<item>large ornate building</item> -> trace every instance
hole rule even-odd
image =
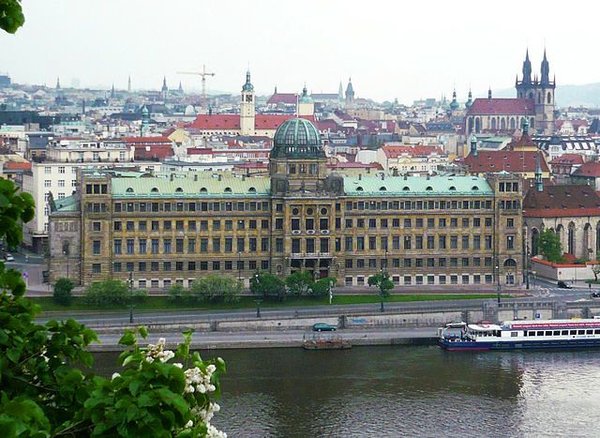
[[[521,126],[527,120],[532,130],[537,133],[547,135],[553,135],[555,127],[555,79],[550,80],[549,63],[544,49],[544,56],[541,65],[541,77],[532,77],[532,69],[527,50],[522,70],[522,80],[516,79],[515,85],[517,98],[492,98],[491,89],[488,93],[488,99],[477,98],[469,108],[465,118],[465,130],[466,134],[490,132],[495,133],[499,132],[512,133]]]
[[[329,171],[318,131],[312,123],[296,117],[283,123],[276,132],[267,177],[237,177],[195,172],[157,176],[149,175],[119,175],[109,172],[82,173],[78,193],[61,201],[51,215],[50,238],[50,271],[52,281],[67,276],[84,285],[108,278],[126,279],[131,275],[137,288],[167,288],[176,283],[186,286],[197,277],[212,273],[231,275],[247,283],[259,269],[285,276],[297,270],[309,271],[316,277],[334,276],[340,285],[366,286],[368,276],[386,269],[398,285],[444,285],[514,284],[520,282],[522,266],[522,183],[519,177],[503,172],[482,176],[420,177],[375,175],[346,177]]]

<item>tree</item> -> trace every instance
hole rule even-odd
[[[232,277],[213,274],[194,281],[190,287],[190,293],[197,301],[220,302],[231,303],[239,301],[243,286],[240,281]]]
[[[266,299],[270,297],[275,297],[281,301],[285,298],[286,288],[284,281],[275,275],[267,272],[258,272],[250,279],[250,289],[253,294],[261,296]]]
[[[55,303],[65,306],[69,306],[72,302],[73,297],[72,292],[74,285],[70,279],[66,278],[61,278],[57,280],[54,286],[53,297]]]
[[[592,265],[592,271],[595,277],[594,281],[597,282],[598,282],[598,274],[600,274],[600,265],[599,263],[595,263],[597,264]]]
[[[137,302],[141,302],[148,296],[144,290],[130,290],[128,283],[117,279],[103,280],[105,281],[94,282],[86,288],[83,298],[84,303],[95,306],[106,307],[116,306],[130,304],[132,301]]]
[[[189,303],[193,302],[193,298],[188,288],[187,290],[183,285],[176,283],[169,288],[168,295],[168,300],[173,302],[180,303],[184,302]]]
[[[290,294],[296,296],[300,296],[307,295],[312,292],[312,287],[314,283],[313,275],[307,271],[297,271],[288,276],[285,280],[286,285]]]
[[[311,287],[312,294],[317,297],[326,296],[329,292],[331,287],[335,286],[336,282],[336,279],[332,277],[325,277],[315,281]]]
[[[24,23],[25,19],[23,14],[20,0],[2,0],[0,3],[0,28],[6,31],[6,32],[14,34]]]
[[[6,437],[58,437],[119,436],[128,437],[145,436],[170,437],[225,436],[210,424],[211,417],[220,409],[214,400],[220,395],[219,376],[226,370],[223,360],[203,361],[197,352],[190,353],[191,333],[184,333],[184,340],[175,351],[166,350],[164,339],[160,339],[157,344],[140,347],[137,339],[145,339],[148,334],[144,327],[127,331],[119,342],[128,349],[120,355],[121,373],[115,373],[110,380],[88,373],[94,359],[86,347],[97,340],[97,334],[72,319],[36,324],[35,318],[40,309],[24,296],[25,284],[19,271],[5,269],[4,263],[0,262],[0,429]],[[12,220],[29,220],[33,215],[33,204],[28,196],[18,194],[10,182],[6,184],[0,181],[0,238],[18,245],[21,236],[20,229],[10,226]],[[179,363],[169,363],[173,358],[179,358]]]
[[[378,288],[381,301],[381,311],[384,312],[384,298],[388,297],[390,293],[389,292],[395,287],[387,272],[383,271],[379,273],[369,277],[368,280],[368,286],[374,286]]]
[[[549,229],[547,229],[540,233],[539,238],[539,242],[538,244],[540,252],[548,261],[557,263],[562,261],[563,255],[562,248],[559,236],[553,231]]]

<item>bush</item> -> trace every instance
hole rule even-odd
[[[195,280],[190,287],[190,293],[196,301],[200,302],[204,301],[209,302],[220,302],[231,303],[239,301],[241,292],[243,288],[242,283],[238,280],[228,276],[216,275],[208,275],[208,276]]]
[[[60,278],[54,286],[53,297],[54,302],[59,305],[68,306],[72,303],[73,298],[72,293],[74,286],[73,282],[67,278]]]
[[[129,303],[131,298],[128,286],[126,282],[118,280],[105,280],[107,281],[96,282],[92,283],[85,291],[83,299],[84,303],[104,307],[108,307],[116,305],[124,305]]]

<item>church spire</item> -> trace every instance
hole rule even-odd
[[[541,151],[538,150],[536,154],[536,160],[535,181],[535,185],[536,191],[541,192],[543,191],[542,168],[541,170],[541,156],[540,158]]]
[[[128,84],[127,89],[128,93],[131,93],[131,76],[128,76]]]
[[[113,82],[111,89],[110,97],[111,99],[115,99],[116,95],[114,84]]]
[[[532,70],[531,63],[529,58],[528,49],[526,51],[526,57],[524,63],[523,61],[523,66],[522,70],[523,74],[523,78],[522,83],[525,84],[531,84],[531,78]]]
[[[546,53],[546,49],[544,49],[544,55],[543,60],[541,64],[541,85],[549,85],[550,81],[549,80],[549,63],[547,59]]]
[[[60,90],[61,88],[60,83],[60,79],[61,78],[57,77],[56,86],[56,90]]]
[[[489,86],[488,91],[488,99],[492,99],[492,93],[491,86]]]

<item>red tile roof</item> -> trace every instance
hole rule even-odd
[[[594,216],[600,216],[600,197],[589,185],[555,185],[553,186],[544,186],[543,191],[539,192],[534,188],[530,188],[523,201],[523,217],[571,217]]]
[[[467,116],[472,115],[535,115],[535,108],[534,101],[529,99],[507,98],[493,98],[489,99],[483,98],[476,98],[467,113]]]
[[[187,154],[190,155],[212,155],[213,153],[213,149],[211,148],[187,148]]]
[[[588,162],[581,165],[573,174],[573,176],[600,177],[600,162]]]
[[[198,115],[195,120],[189,126],[189,128],[204,130],[240,130],[240,115]]]
[[[535,172],[536,168],[536,159],[537,151],[518,151],[502,150],[500,151],[478,151],[478,155],[469,154],[464,160],[464,164],[468,166],[471,172],[476,173],[505,171],[518,173],[531,172]],[[545,173],[550,171],[545,159],[544,160],[543,155],[540,161],[542,173]]]
[[[30,162],[7,161],[3,163],[3,167],[4,171],[24,171],[31,170],[32,166]]]
[[[550,163],[551,164],[572,164],[570,165],[584,164],[584,160],[582,156],[578,154],[564,154],[562,155],[557,157],[553,159]]]
[[[294,93],[275,93],[268,99],[267,104],[277,104],[281,103],[285,104],[294,105],[297,103],[298,96]]]

